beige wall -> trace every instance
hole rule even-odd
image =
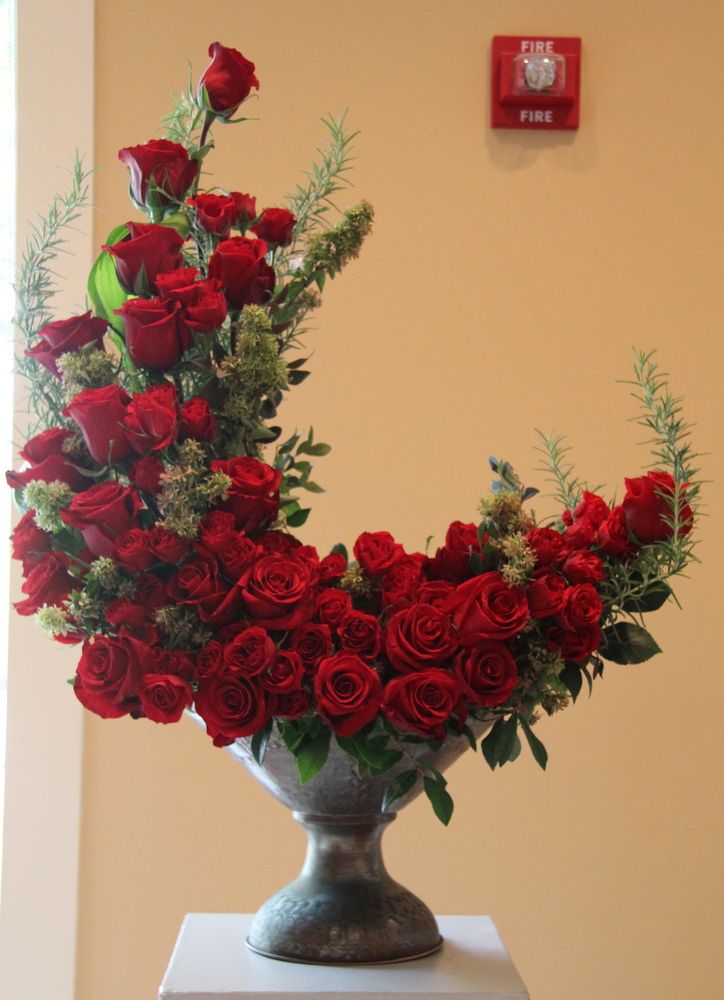
[[[533,427],[566,429],[575,445],[581,472],[615,489],[645,461],[626,388],[613,383],[627,374],[630,345],[658,346],[695,423],[707,478],[720,480],[721,356],[719,298],[722,148],[719,126],[721,6],[713,3],[643,2],[403,0],[278,0],[274,3],[97,1],[97,237],[129,216],[117,148],[150,138],[173,90],[183,84],[187,56],[200,71],[210,40],[237,46],[256,62],[262,85],[258,122],[218,130],[217,182],[257,194],[261,204],[276,204],[308,163],[320,133],[319,115],[350,107],[350,122],[361,130],[353,198],[365,194],[377,208],[376,232],[358,263],[330,288],[312,336],[314,377],[294,393],[284,415],[288,426],[310,423],[335,447],[317,477],[327,486],[305,534],[323,549],[364,529],[388,528],[413,547],[457,517],[470,518],[488,482],[487,453],[514,458],[526,481],[536,481]],[[493,913],[535,1000],[665,1000],[714,995],[719,980],[721,787],[715,783],[716,753],[721,751],[721,523],[716,507],[702,527],[702,565],[678,588],[685,613],[669,607],[651,624],[665,654],[643,667],[609,667],[591,699],[539,727],[552,759],[546,776],[527,758],[493,776],[472,754],[451,773],[458,812],[447,832],[419,802],[388,832],[387,857],[392,871],[442,913]],[[185,911],[251,911],[297,869],[303,842],[292,820],[189,723],[167,728],[87,718],[79,960],[80,1000],[152,998]],[[493,132],[488,127],[488,50],[493,33],[581,34],[584,48],[582,127],[577,134]]]

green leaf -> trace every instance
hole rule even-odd
[[[529,745],[532,755],[541,768],[545,770],[548,759],[548,754],[544,745],[540,740],[533,732],[528,722],[521,717],[520,723]]]
[[[500,733],[496,746],[497,761],[501,766],[507,762],[515,759],[516,742],[517,738],[517,717],[514,713],[509,718],[503,722]]]
[[[568,690],[574,703],[579,695],[582,685],[582,674],[580,666],[574,663],[566,663],[559,676],[562,682]]]
[[[287,516],[286,521],[288,526],[295,527],[299,527],[305,523],[309,516],[311,509],[309,508],[302,508]]]
[[[462,729],[463,734],[467,739],[470,746],[474,753],[477,751],[477,744],[475,736],[470,726],[466,725]]]
[[[349,559],[348,551],[345,545],[341,543],[337,543],[330,550],[332,554],[341,554],[348,563]]]
[[[599,652],[603,657],[614,662],[622,664],[631,664],[644,662],[661,651],[654,639],[645,629],[633,622],[621,622],[603,629],[603,642]]]
[[[325,492],[324,488],[319,485],[315,482],[308,480],[302,480],[300,484],[301,488],[315,494],[319,494]]]
[[[331,446],[327,443],[320,443],[308,445],[302,445],[298,450],[298,454],[306,454],[317,457],[325,456],[331,452]]]
[[[257,764],[262,766],[264,758],[273,727],[273,721],[271,718],[264,727],[252,736],[251,745],[252,754]]]
[[[410,769],[399,773],[386,789],[383,801],[383,811],[387,810],[390,805],[408,793],[414,786],[418,777],[418,771],[414,769]]]
[[[441,776],[434,777],[427,774],[424,778],[424,790],[432,806],[434,812],[437,817],[444,825],[448,825],[453,814],[454,804],[452,798],[445,788],[445,783]]]
[[[660,609],[673,592],[666,582],[657,579],[649,585],[641,594],[629,596],[621,605],[623,610],[641,613],[651,612]]]
[[[497,745],[504,723],[503,719],[499,718],[481,743],[481,748],[484,758],[493,771],[498,764]]]
[[[113,256],[107,251],[103,250],[97,258],[89,274],[87,292],[96,314],[107,321],[121,335],[124,329],[121,317],[115,315],[114,310],[120,308],[130,297],[118,280]],[[107,237],[106,244],[111,245],[125,238],[129,233],[125,225],[114,227]]]
[[[301,784],[306,784],[319,772],[326,762],[329,751],[331,735],[331,730],[325,727],[317,733],[305,739],[296,751],[296,756]]]

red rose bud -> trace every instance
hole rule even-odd
[[[665,520],[673,517],[672,503],[674,496],[675,484],[671,475],[665,472],[649,471],[646,476],[625,480],[626,492],[622,505],[629,531],[640,544],[650,544],[671,538],[674,528]],[[679,535],[684,536],[690,532],[693,521],[693,514],[685,498],[685,489],[688,484],[684,483],[679,486],[681,492]]]
[[[426,738],[441,741],[446,737],[445,725],[453,714],[457,712],[461,701],[461,690],[457,678],[447,671],[433,668],[400,676],[390,681],[385,688],[381,707],[383,716],[398,730],[414,732]]]
[[[193,700],[193,692],[190,684],[175,674],[147,673],[140,680],[138,688],[143,715],[152,721],[165,724],[179,721],[185,709],[191,705]]]
[[[164,467],[157,455],[145,455],[134,462],[129,468],[128,475],[132,484],[142,491],[153,494],[157,493],[160,489],[161,483],[161,476],[164,471]]]
[[[518,678],[516,664],[512,654],[504,643],[493,641],[486,641],[471,649],[460,652],[455,661],[454,674],[459,682],[466,700],[472,704],[481,707],[493,707],[503,704],[514,691]]]
[[[146,207],[152,209],[183,201],[184,196],[195,180],[199,169],[199,161],[191,160],[186,149],[180,144],[161,139],[148,141],[144,144],[120,149],[118,158],[128,166],[130,173],[130,191],[132,199],[142,211]]]
[[[399,558],[404,555],[404,549],[393,537],[389,532],[381,531],[379,532],[364,532],[358,538],[353,547],[354,555],[363,571],[368,574],[374,576],[381,575],[388,571]]]
[[[84,492],[76,495],[67,509],[60,511],[61,519],[69,526],[80,531],[87,547],[94,556],[114,556],[116,538],[136,526],[137,513],[141,506],[140,498],[134,489],[126,487],[115,481],[110,481],[96,484]]]
[[[206,400],[197,396],[187,400],[181,407],[181,435],[183,439],[190,438],[201,441],[211,441],[218,433],[217,421]]]
[[[24,616],[35,614],[43,605],[57,605],[68,598],[72,589],[77,586],[77,582],[68,572],[68,558],[63,552],[48,552],[35,564],[22,585],[22,592],[27,595],[25,600],[13,604],[17,613]]]
[[[231,228],[237,225],[243,217],[245,222],[254,217],[255,209],[255,199],[245,195],[233,192],[227,195],[222,195],[210,193],[202,193],[188,199],[187,203],[194,209],[194,216],[197,226],[205,232],[225,238],[229,236]]]
[[[281,475],[280,471],[252,457],[242,456],[229,459],[212,460],[211,471],[224,473],[232,480],[227,500],[219,508],[234,514],[237,528],[243,530],[252,532],[276,517],[279,506],[279,491],[281,483]]]
[[[209,678],[202,679],[195,697],[195,709],[206,723],[207,731],[216,746],[226,746],[238,738],[252,735],[264,727],[270,716],[273,701],[255,678],[223,670]]]
[[[415,604],[394,614],[388,623],[385,635],[386,652],[390,662],[396,670],[404,673],[444,665],[451,661],[458,648],[457,638],[453,633],[450,617],[445,611],[429,605]]]
[[[131,359],[137,366],[158,370],[168,369],[178,362],[190,345],[190,338],[181,320],[181,306],[168,300],[135,298],[129,300],[115,312],[123,317],[126,343]]]
[[[93,344],[98,348],[102,348],[104,335],[108,326],[105,320],[95,317],[89,311],[82,315],[63,320],[57,320],[47,324],[39,331],[40,341],[24,352],[26,356],[32,357],[54,375],[60,379],[57,361],[62,354],[77,351],[86,345]]]
[[[63,411],[64,415],[73,419],[83,436],[87,449],[95,461],[102,465],[121,461],[129,455],[132,449],[130,442],[122,424],[131,397],[116,383],[104,387],[87,389],[76,395],[71,402]]]
[[[251,230],[261,239],[274,246],[288,246],[292,243],[294,227],[297,221],[294,215],[286,209],[280,208],[266,208],[262,213],[259,219],[251,226]]]
[[[219,281],[230,306],[236,311],[249,304],[261,304],[269,298],[275,286],[275,271],[266,263],[267,244],[262,240],[238,236],[220,242],[209,261],[208,276]]]
[[[29,439],[19,454],[20,458],[29,463],[30,468],[20,471],[8,471],[5,479],[12,489],[22,488],[32,481],[39,480],[46,482],[60,481],[65,483],[73,490],[78,491],[86,488],[90,481],[71,463],[63,450],[63,445],[73,435],[69,429],[51,428]]]
[[[142,393],[134,394],[126,410],[123,424],[133,448],[138,453],[162,450],[174,442],[177,436],[179,427],[179,411],[176,388],[168,382],[164,384],[152,386]]]
[[[537,568],[548,567],[562,560],[564,556],[565,542],[562,534],[548,527],[532,528],[526,536],[526,541],[535,554]]]
[[[249,95],[252,89],[259,90],[259,83],[255,75],[255,65],[235,49],[226,47],[217,41],[210,45],[208,52],[211,62],[204,72],[199,82],[198,91],[198,101],[201,106],[208,108],[223,119],[232,117],[240,105]]]
[[[200,272],[196,267],[179,267],[174,270],[157,274],[156,279],[156,286],[160,297],[164,299],[170,298],[182,304],[186,304],[196,299],[200,282],[198,280]]]
[[[184,262],[180,249],[184,241],[175,229],[168,226],[145,223],[127,222],[126,226],[129,231],[129,237],[111,245],[104,245],[103,248],[113,255],[118,280],[129,293],[140,295],[149,295],[156,290],[155,280],[158,274],[180,268]]]
[[[352,736],[374,719],[382,702],[382,683],[377,673],[356,654],[344,651],[320,660],[314,680],[314,695],[318,713],[330,726],[337,735]]]
[[[524,627],[528,619],[529,611],[525,593],[522,589],[510,586],[497,571],[490,571],[459,585],[448,601],[447,607],[463,646],[473,646],[483,640],[492,639],[500,640],[512,637]]]
[[[525,591],[531,617],[535,619],[540,619],[556,615],[563,607],[567,585],[565,578],[560,574],[541,571],[539,576],[535,577]]]

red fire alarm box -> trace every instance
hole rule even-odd
[[[492,112],[491,123],[493,127],[525,129],[577,129],[579,124],[581,39],[538,36],[495,36],[492,45],[492,73],[491,90]]]

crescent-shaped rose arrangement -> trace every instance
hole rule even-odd
[[[329,141],[284,208],[259,208],[249,193],[199,189],[213,125],[242,121],[238,109],[258,86],[254,65],[237,51],[215,42],[197,90],[183,94],[165,124],[165,137],[119,151],[130,172],[130,197],[145,221],[129,221],[112,230],[89,275],[89,309],[82,315],[53,320],[51,266],[66,227],[87,201],[86,173],[78,162],[69,192],[58,196],[35,230],[20,268],[17,324],[27,346],[20,360],[38,422],[19,454],[24,467],[6,475],[24,513],[12,534],[13,556],[22,562],[24,580],[18,614],[34,615],[55,640],[81,648],[72,690],[84,706],[104,719],[126,716],[171,724],[193,706],[217,747],[247,736],[259,761],[274,724],[298,762],[302,782],[323,767],[332,738],[372,774],[398,768],[388,799],[405,794],[424,767],[409,748],[466,733],[475,749],[471,719],[495,721],[481,747],[492,769],[518,757],[522,735],[543,768],[548,755],[533,730],[538,714],[559,711],[604,672],[604,660],[636,664],[659,651],[640,617],[662,606],[672,594],[668,581],[691,561],[699,484],[681,408],[650,354],[635,357],[633,384],[654,442],[654,468],[625,481],[623,500],[613,506],[575,478],[561,438],[541,438],[546,470],[555,483],[560,515],[540,525],[526,503],[537,491],[523,487],[509,463],[490,461],[497,478],[475,522],[453,521],[433,555],[407,551],[387,531],[361,533],[350,556],[342,544],[323,557],[292,535],[310,513],[299,497],[322,489],[311,478],[313,460],[330,451],[309,432],[283,439],[274,419],[285,392],[309,374],[298,351],[305,317],[318,306],[323,285],[356,256],[372,225],[372,208],[364,201],[335,218],[330,201],[343,185],[352,138],[341,120],[327,119]],[[437,815],[447,823],[453,806],[442,775],[428,768],[423,784]]]

